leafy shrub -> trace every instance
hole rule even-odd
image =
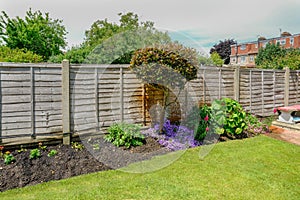
[[[29,158],[31,159],[35,159],[40,157],[41,155],[40,150],[36,148],[37,149],[33,149],[30,151],[30,155]]]
[[[161,83],[161,85],[167,86],[174,87],[174,84],[178,84],[179,86],[183,86],[185,80],[182,80],[182,78],[189,80],[195,79],[197,75],[197,68],[199,64],[198,55],[195,49],[189,48],[177,43],[169,43],[169,44],[151,47],[147,47],[136,51],[133,56],[130,63],[130,69],[134,71],[138,79],[151,84],[155,87],[158,87],[157,83]],[[174,71],[177,73],[172,73]],[[168,76],[165,75],[168,74]]]
[[[33,53],[33,52],[25,50],[26,49],[11,49],[8,47],[4,46],[0,46],[0,62],[16,62],[31,63],[35,63],[42,62],[43,60],[42,56]]]
[[[138,125],[125,123],[118,123],[114,124],[108,128],[108,133],[104,138],[106,141],[113,142],[111,143],[118,147],[121,146],[126,146],[124,147],[129,148],[132,146],[142,146],[145,139],[145,136],[141,134],[140,128],[142,128]]]
[[[212,104],[212,114],[213,126],[215,129],[216,133],[226,135],[230,137],[234,137],[241,134],[247,127],[246,120],[246,113],[238,102],[232,99],[228,98],[223,98],[220,100],[214,100]]]
[[[52,150],[48,153],[48,157],[51,157],[56,155],[57,153],[57,151],[56,150]]]

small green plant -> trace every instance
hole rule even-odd
[[[40,149],[44,151],[47,149],[47,146],[42,144],[42,142],[38,142],[40,143],[38,144]]]
[[[48,153],[48,157],[52,157],[56,155],[58,152],[56,150],[52,150]]]
[[[4,154],[4,163],[7,164],[7,165],[12,163],[16,161],[15,157],[8,151]]]
[[[98,144],[93,144],[92,147],[93,145],[93,150],[99,150],[100,149],[100,145]]]
[[[76,150],[76,151],[80,151],[84,149],[84,145],[77,142],[72,142],[71,144],[72,148]]]
[[[30,157],[28,158],[32,159],[35,159],[40,157],[41,155],[40,150],[36,148],[37,149],[32,149],[30,152]]]
[[[28,150],[25,148],[23,148],[23,145],[21,145],[19,150],[16,151],[19,153],[26,152]]]
[[[126,146],[124,147],[129,148],[132,146],[142,146],[145,139],[145,136],[141,134],[140,128],[142,128],[138,125],[125,123],[118,123],[111,125],[108,129],[108,133],[104,138],[106,141],[113,142],[111,143],[118,147],[121,146]]]

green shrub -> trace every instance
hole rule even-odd
[[[118,124],[114,124],[108,128],[108,133],[104,138],[106,141],[113,142],[111,143],[118,147],[121,146],[126,146],[124,147],[129,148],[132,146],[142,146],[145,139],[145,136],[141,134],[140,128],[141,128],[139,125],[123,123],[116,123]]]
[[[25,50],[26,49],[11,49],[8,47],[4,46],[0,46],[0,62],[14,62],[33,63],[38,63],[43,61],[43,57],[39,55],[33,53],[33,52]]]
[[[215,127],[215,129],[216,133],[220,134],[224,134],[231,137],[234,137],[241,134],[247,127],[246,120],[246,113],[238,102],[232,99],[228,98],[223,98],[220,100],[214,100],[212,104],[212,113],[213,127]]]

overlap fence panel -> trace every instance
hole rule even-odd
[[[149,125],[151,121],[149,110],[163,104],[164,96],[163,92],[142,83],[133,72],[128,69],[128,65],[69,65],[66,60],[61,64],[42,64],[0,63],[0,145],[12,145],[28,143],[35,143],[40,141],[61,140],[65,143],[69,143],[72,136],[88,136],[92,134],[104,134],[109,126],[116,122],[125,122]],[[273,109],[278,106],[299,104],[300,100],[299,87],[299,79],[300,71],[248,69],[225,67],[221,68],[205,66],[200,66],[198,70],[197,79],[188,82],[183,90],[171,92],[168,101],[178,101],[167,112],[176,114],[170,116],[176,121],[186,116],[187,112],[195,105],[209,104],[215,99],[225,97],[236,99],[248,111],[256,115],[265,116],[273,115]]]

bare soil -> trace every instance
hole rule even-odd
[[[74,176],[95,172],[113,169],[120,167],[123,167],[131,163],[151,158],[153,156],[166,153],[168,151],[163,147],[153,138],[146,138],[146,142],[143,146],[135,147],[128,149],[121,147],[118,148],[106,143],[103,139],[99,139],[92,141],[82,142],[85,143],[85,147],[81,150],[74,148],[70,145],[62,145],[48,146],[46,150],[41,150],[41,157],[34,159],[29,159],[31,149],[26,149],[28,150],[20,153],[17,149],[11,151],[11,152],[17,160],[13,163],[8,165],[4,164],[4,160],[0,157],[0,191],[27,186],[50,181],[68,178]],[[52,150],[56,150],[58,153],[52,157],[48,157],[48,153]],[[92,144],[98,144],[95,146]]]

